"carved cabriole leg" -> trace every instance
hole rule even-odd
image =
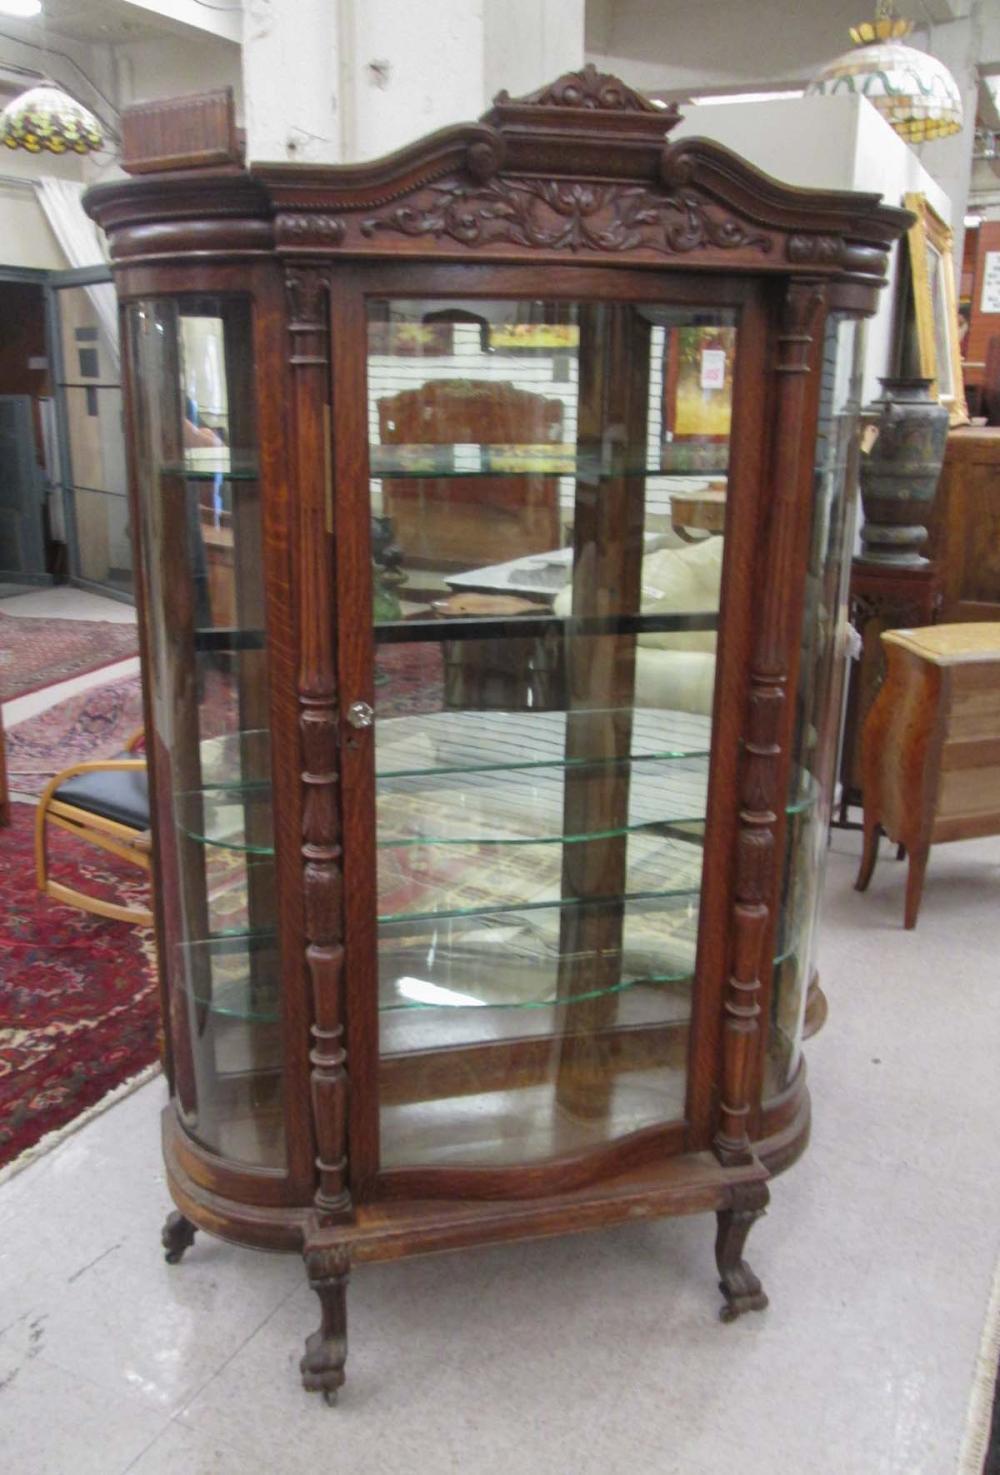
[[[344,1384],[347,1349],[346,1296],[350,1267],[349,1251],[346,1246],[334,1244],[311,1244],[307,1241],[304,1256],[310,1284],[319,1297],[321,1308],[320,1326],[307,1340],[305,1353],[300,1362],[303,1387],[308,1391],[321,1391],[328,1403],[335,1403],[338,1389]]]
[[[905,900],[905,912],[904,925],[907,930],[913,929],[916,925],[922,894],[925,874],[930,848],[927,843],[922,842],[910,848]]]
[[[179,1262],[187,1248],[194,1243],[197,1228],[179,1211],[174,1210],[168,1215],[161,1233],[161,1242],[164,1248],[166,1262],[173,1265]]]
[[[736,1187],[731,1207],[717,1212],[716,1260],[720,1278],[719,1287],[726,1301],[720,1311],[720,1320],[731,1322],[746,1311],[765,1309],[769,1301],[757,1277],[742,1256],[748,1234],[753,1225],[766,1211],[769,1195],[767,1183],[760,1182]]]
[[[864,892],[869,884],[877,862],[881,828],[872,816],[866,812],[863,829],[863,849],[859,871],[854,888],[860,892]]]
[[[759,623],[751,669],[739,801],[740,828],[737,836],[732,968],[723,1004],[722,1085],[718,1125],[712,1144],[717,1158],[728,1165],[752,1161],[753,1153],[747,1126],[752,1104],[754,1069],[760,1043],[759,1029],[761,977],[765,967],[764,944],[770,932],[771,898],[776,888],[776,833],[783,781],[782,732],[787,726],[787,692],[795,637],[791,625],[793,616],[780,580],[771,574],[764,582]],[[825,287],[816,281],[800,280],[788,286],[777,347],[778,418],[773,467],[774,490],[770,518],[768,570],[791,567],[798,536],[803,476],[803,430],[807,407],[806,377],[816,321],[825,301]]]
[[[297,495],[300,581],[299,600],[301,657],[299,695],[302,765],[305,958],[311,990],[312,1015],[311,1084],[318,1177],[315,1205],[329,1223],[349,1216],[351,1205],[347,1184],[346,1142],[347,1084],[343,1005],[343,884],[339,796],[338,703],[334,657],[335,598],[332,547],[332,494],[330,482],[329,415],[328,282],[325,267],[305,263],[288,268],[290,350],[297,452]]]
[[[828,1002],[820,982],[818,971],[814,970],[809,981],[803,1029],[803,1040],[807,1040],[819,1033],[826,1021],[828,1014]]]

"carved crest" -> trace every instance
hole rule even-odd
[[[496,178],[480,185],[450,182],[430,187],[424,204],[406,205],[362,221],[361,232],[368,239],[380,231],[394,231],[409,236],[429,236],[436,240],[448,237],[465,247],[504,242],[541,249],[591,250],[606,253],[648,248],[669,256],[711,246],[727,249],[745,247],[767,253],[773,248],[770,235],[748,231],[739,221],[711,206],[694,190],[682,189],[662,194],[639,185],[585,183],[559,180]]]
[[[661,109],[648,98],[634,90],[613,74],[599,72],[593,64],[588,63],[581,70],[564,74],[555,81],[524,97],[512,99],[507,91],[501,91],[493,101],[500,107],[513,103],[519,106],[553,107],[653,114],[664,120],[664,130],[680,119],[676,104]]]

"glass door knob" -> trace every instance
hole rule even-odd
[[[371,706],[366,702],[356,701],[349,706],[346,713],[347,721],[357,729],[365,729],[371,727],[374,721],[374,712]]]

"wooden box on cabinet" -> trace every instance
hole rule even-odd
[[[741,1249],[776,1174],[805,1147],[810,1114],[800,1050],[831,783],[831,670],[843,629],[845,536],[858,397],[858,319],[874,311],[889,249],[909,217],[869,196],[788,190],[712,143],[668,141],[675,115],[590,67],[380,162],[353,166],[182,167],[92,189],[87,207],[109,234],[122,314],[156,854],[158,930],[172,1097],[163,1119],[169,1187],[178,1207],[164,1234],[176,1261],[200,1226],[245,1245],[302,1249],[323,1313],[301,1364],[305,1386],[332,1395],[344,1379],[346,1280],[351,1263],[661,1215],[714,1211],[726,1317],[766,1304]],[[663,370],[689,327],[719,326],[735,349],[723,535],[683,548],[663,547],[676,456],[663,424]],[[441,654],[462,642],[529,645],[559,678],[559,699],[495,707],[487,683],[461,711]],[[435,572],[475,558],[494,564],[514,547],[539,609],[437,618]],[[444,381],[496,401],[550,404],[528,442],[448,440],[427,387]],[[195,459],[184,448],[186,401],[207,343],[224,379],[218,456]],[[208,563],[198,527],[206,480],[227,488],[233,600],[205,598]],[[397,504],[406,508],[393,601],[373,597],[372,516],[384,536]],[[475,495],[484,527],[511,528],[487,550],[453,537]],[[423,405],[410,443],[397,442],[384,401]],[[388,322],[428,350],[393,356]]]

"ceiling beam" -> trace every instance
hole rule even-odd
[[[212,0],[210,5],[201,3],[197,0],[119,0],[124,9],[141,13],[143,17],[158,16],[170,22],[202,31],[241,45],[243,30],[242,6],[239,0]]]
[[[918,14],[913,18],[928,20],[934,23],[944,23],[954,20],[968,17],[970,10],[970,0],[917,0],[911,6],[908,13],[912,15],[915,10]],[[908,9],[904,5],[903,12]]]

